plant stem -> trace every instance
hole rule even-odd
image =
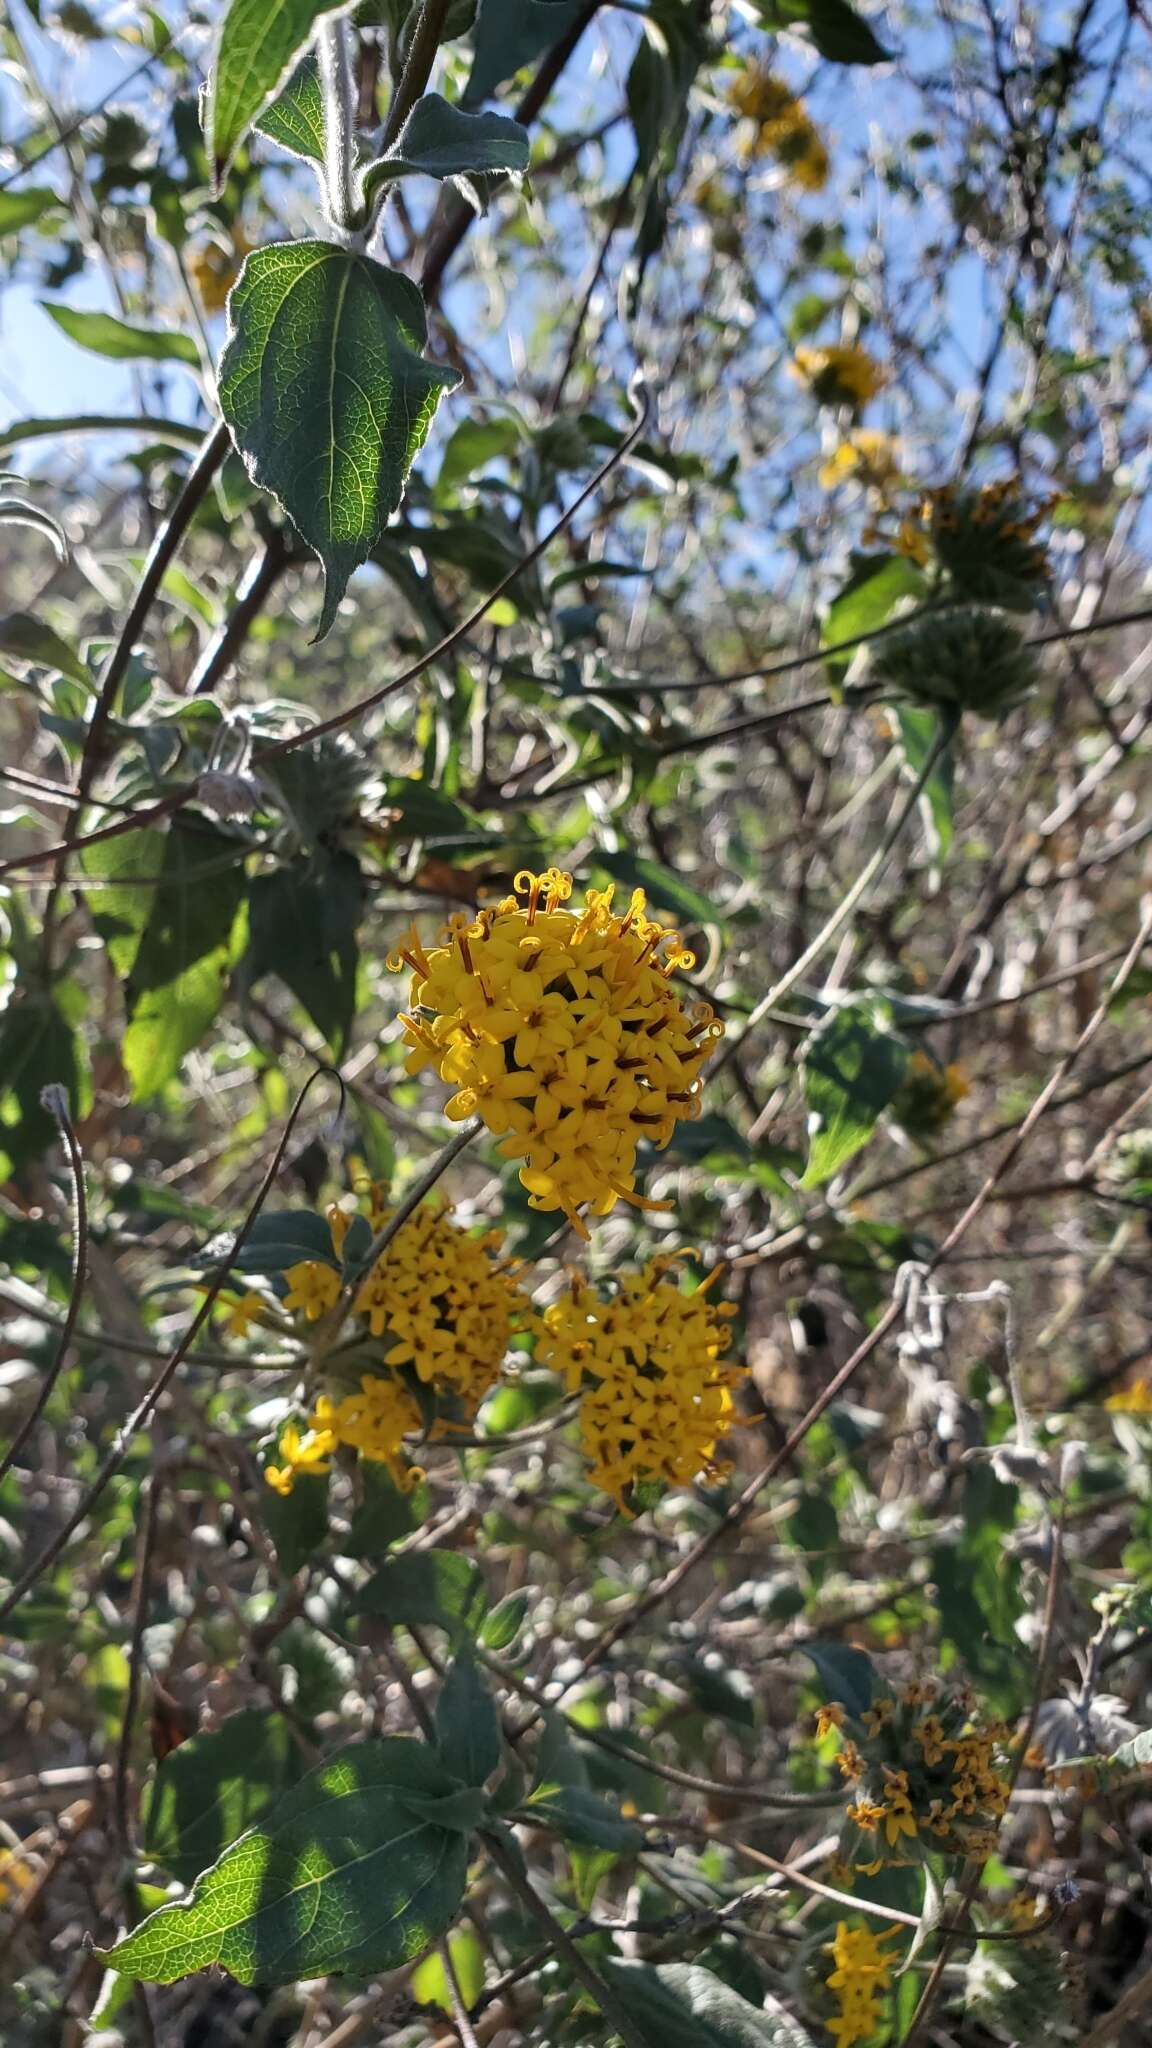
[[[448,10],[449,0],[424,0],[410,41],[403,71],[395,89],[381,138],[380,155],[385,157],[397,138],[414,106],[425,91],[440,44]]]
[[[489,1854],[522,1904],[547,1932],[550,1939],[627,2048],[648,2048],[647,2036],[639,2034],[610,1987],[593,1968],[535,1890],[521,1869],[516,1856],[493,1831],[484,1830],[481,1837]]]
[[[317,52],[324,106],[324,131],[325,141],[324,182],[327,208],[332,224],[346,240],[356,231],[354,99],[349,26],[342,18],[325,21],[317,36]]]
[[[737,1049],[768,1013],[778,1007],[849,920],[870,887],[884,869],[915,811],[932,775],[955,734],[959,722],[958,713],[942,718],[939,732],[913,784],[879,847],[866,863],[838,906],[807,948],[750,1013],[741,1034],[730,1039],[712,1069],[713,1076],[733,1057]]]

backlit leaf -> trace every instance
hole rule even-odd
[[[426,439],[441,396],[459,382],[458,372],[425,360],[426,316],[419,290],[407,277],[330,243],[307,240],[265,247],[249,256],[229,301],[231,331],[218,368],[220,405],[251,478],[276,497],[325,566],[325,598],[318,634],[328,631],[352,572],[367,560],[401,499],[410,466]]]
[[[810,1131],[809,1159],[801,1184],[804,1188],[821,1187],[868,1141],[880,1116],[894,1098],[904,1078],[910,1057],[908,1047],[888,1029],[876,1005],[863,1002],[843,1005],[814,1036],[804,1054],[804,1084]]]
[[[146,1852],[183,1884],[189,1884],[250,1826],[263,1818],[290,1782],[301,1774],[300,1752],[281,1714],[247,1709],[227,1718],[218,1729],[197,1734],[173,1749],[159,1766],[149,1801],[144,1840]]]
[[[242,1836],[199,1878],[189,1899],[159,1908],[100,1959],[134,1979],[166,1983],[218,1963],[241,1983],[271,1986],[343,1971],[366,1975],[414,1961],[452,1922],[463,1894],[468,1852],[464,1835],[415,1818],[402,1801],[406,1790],[434,1796],[453,1787],[431,1751],[416,1741],[399,1738],[357,1743],[309,1773],[284,1795],[270,1819]]]
[[[183,333],[136,327],[104,312],[80,310],[59,302],[41,301],[41,307],[70,339],[87,351],[116,360],[156,360],[181,362],[194,368],[199,367],[200,359],[195,343]]]
[[[339,10],[323,0],[230,0],[222,21],[217,52],[210,74],[204,112],[205,140],[215,187],[218,191],[242,141],[280,91],[290,69],[322,16]]]

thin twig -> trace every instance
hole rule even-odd
[[[63,1371],[71,1348],[86,1284],[88,1260],[88,1214],[82,1155],[72,1122],[66,1096],[62,1087],[50,1086],[42,1092],[42,1102],[56,1118],[68,1155],[73,1185],[73,1257],[69,1300],[53,1362],[43,1380],[35,1402],[0,1461],[0,1481],[9,1471],[42,1416]]]

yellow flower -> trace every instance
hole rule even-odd
[[[427,953],[413,930],[387,964],[395,972],[405,963],[413,969],[413,1014],[402,1017],[412,1074],[430,1065],[455,1089],[446,1111],[454,1122],[479,1114],[506,1157],[523,1160],[519,1175],[534,1209],[562,1211],[586,1238],[582,1212],[605,1215],[622,1199],[641,1207],[657,1207],[634,1190],[636,1148],[642,1138],[662,1149],[680,1122],[700,1114],[700,1069],[723,1030],[707,1003],[686,1008],[669,982],[674,970],[695,964],[678,937],[646,917],[644,891],[636,890],[624,915],[611,913],[612,890],[589,892],[581,914],[566,909],[571,877],[551,868],[542,876],[518,874],[515,894],[470,920],[462,912],[449,921],[442,945]]]
[[[225,1325],[229,1334],[242,1338],[247,1335],[252,1321],[268,1308],[268,1303],[263,1295],[249,1289],[230,1306]]]
[[[414,1396],[397,1378],[366,1375],[361,1378],[359,1393],[351,1394],[331,1407],[331,1429],[338,1442],[355,1448],[363,1459],[386,1464],[394,1481],[401,1491],[409,1491],[423,1476],[422,1471],[406,1462],[402,1449],[404,1435],[420,1430],[421,1414]]]
[[[832,1729],[839,1729],[844,1726],[846,1715],[844,1707],[839,1703],[832,1703],[821,1706],[816,1712],[816,1733],[818,1739],[824,1739]]]
[[[852,2044],[866,2040],[876,2031],[881,2015],[877,2001],[880,1993],[891,1985],[894,1958],[884,1952],[882,1944],[898,1935],[901,1930],[893,1926],[877,1937],[866,1927],[852,1928],[846,1921],[839,1921],[831,1951],[835,1967],[826,1980],[840,2007],[839,2016],[825,2023],[838,2048],[852,2048]]]
[[[302,1472],[322,1476],[328,1472],[330,1458],[337,1446],[338,1439],[332,1426],[334,1412],[331,1402],[321,1396],[302,1436],[295,1422],[286,1423],[281,1433],[278,1448],[283,1464],[266,1466],[264,1476],[269,1486],[285,1497],[291,1494],[297,1475]]]
[[[341,1289],[340,1277],[334,1269],[319,1261],[302,1261],[286,1269],[284,1276],[289,1285],[282,1302],[287,1310],[301,1309],[308,1321],[316,1321],[337,1302]]]
[[[819,401],[828,405],[847,404],[861,406],[878,393],[888,381],[888,371],[860,346],[836,345],[796,349],[792,373],[808,384]]]
[[[214,239],[207,239],[191,252],[188,267],[206,313],[213,314],[224,310],[229,293],[238,276],[243,263],[253,246],[239,226],[233,228],[230,247]]]
[[[32,1887],[36,1879],[36,1872],[18,1851],[5,1849],[0,1851],[0,1902],[25,1892]]]
[[[830,159],[826,145],[801,102],[797,102],[794,115],[790,121],[770,124],[760,132],[765,152],[774,155],[783,170],[788,181],[807,191],[821,191],[827,185],[830,169]]]
[[[698,1476],[717,1479],[716,1444],[737,1421],[732,1395],[744,1374],[722,1360],[731,1338],[726,1322],[736,1311],[732,1304],[707,1299],[708,1281],[693,1294],[684,1294],[670,1274],[671,1260],[657,1256],[640,1271],[622,1275],[606,1296],[574,1275],[570,1289],[538,1319],[537,1359],[564,1376],[569,1392],[582,1392],[579,1427],[592,1478],[625,1509],[625,1494],[634,1484],[657,1480],[683,1486]]]
[[[912,1053],[903,1081],[893,1101],[891,1113],[895,1122],[913,1136],[931,1136],[949,1121],[958,1104],[970,1093],[970,1083],[963,1067],[955,1063],[942,1067],[926,1052],[919,1048]]]
[[[787,118],[798,103],[788,86],[771,72],[751,65],[730,86],[727,96],[729,103],[742,115],[761,124]]]
[[[943,1724],[938,1716],[927,1716],[922,1722],[913,1728],[913,1736],[921,1748],[925,1765],[931,1768],[943,1760],[945,1753],[945,1732]]]
[[[410,1365],[422,1381],[456,1393],[472,1413],[498,1378],[512,1332],[523,1301],[512,1272],[493,1257],[503,1243],[500,1231],[474,1237],[453,1221],[443,1209],[428,1205],[417,1211],[402,1227],[360,1285],[352,1303],[356,1314],[366,1318],[373,1336],[388,1335],[383,1361],[392,1368]],[[377,1230],[387,1219],[388,1210],[376,1207],[372,1219]]]
[[[848,433],[818,472],[821,487],[830,490],[849,480],[856,480],[866,485],[882,496],[901,478],[899,443],[891,436],[877,429],[855,428]]]
[[[900,521],[893,542],[894,550],[920,567],[927,566],[931,552],[928,534],[914,515],[905,515]]]
[[[886,1724],[892,1720],[895,1713],[896,1703],[890,1696],[877,1699],[874,1707],[864,1711],[861,1718],[867,1734],[874,1738]]]
[[[1152,1416],[1152,1382],[1145,1376],[1139,1376],[1127,1386],[1107,1398],[1104,1404],[1106,1409],[1113,1412]]]

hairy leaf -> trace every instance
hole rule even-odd
[[[26,612],[12,612],[0,618],[0,653],[39,666],[58,672],[88,690],[92,689],[92,679],[78,653],[49,625]]]
[[[222,22],[216,55],[209,79],[204,112],[205,139],[215,192],[219,192],[240,144],[280,91],[290,69],[322,17],[341,10],[325,0],[230,0]]]
[[[362,197],[369,206],[383,187],[401,175],[421,173],[437,179],[465,178],[470,174],[526,170],[530,147],[527,131],[516,121],[496,113],[463,112],[436,93],[428,93],[418,101],[396,141],[396,155],[371,165],[362,176]]]
[[[367,560],[401,499],[410,466],[427,437],[440,397],[459,382],[458,372],[425,360],[426,316],[419,290],[408,278],[328,242],[303,241],[270,246],[250,255],[229,300],[231,331],[218,368],[220,405],[251,477],[278,499],[325,567],[325,596],[318,635],[327,632],[353,570]]]
[[[166,1983],[217,1963],[243,1984],[275,1985],[349,1970],[364,1975],[410,1963],[450,1925],[462,1898],[467,1865],[466,1837],[414,1817],[403,1801],[405,1791],[433,1796],[454,1788],[431,1751],[416,1741],[398,1738],[354,1744],[304,1777],[284,1795],[270,1819],[242,1836],[199,1878],[188,1900],[159,1908],[101,1959],[133,1979]]]
[[[305,160],[323,164],[325,151],[323,96],[317,60],[314,55],[307,55],[296,67],[282,91],[262,113],[255,124],[258,131],[290,153]]]
[[[30,187],[19,191],[0,192],[0,236],[11,234],[35,222],[51,208],[64,206],[57,193],[49,188]]]
[[[871,1707],[875,1689],[875,1670],[867,1653],[849,1646],[831,1642],[807,1644],[802,1651],[815,1666],[829,1703],[839,1703],[856,1719]]]

